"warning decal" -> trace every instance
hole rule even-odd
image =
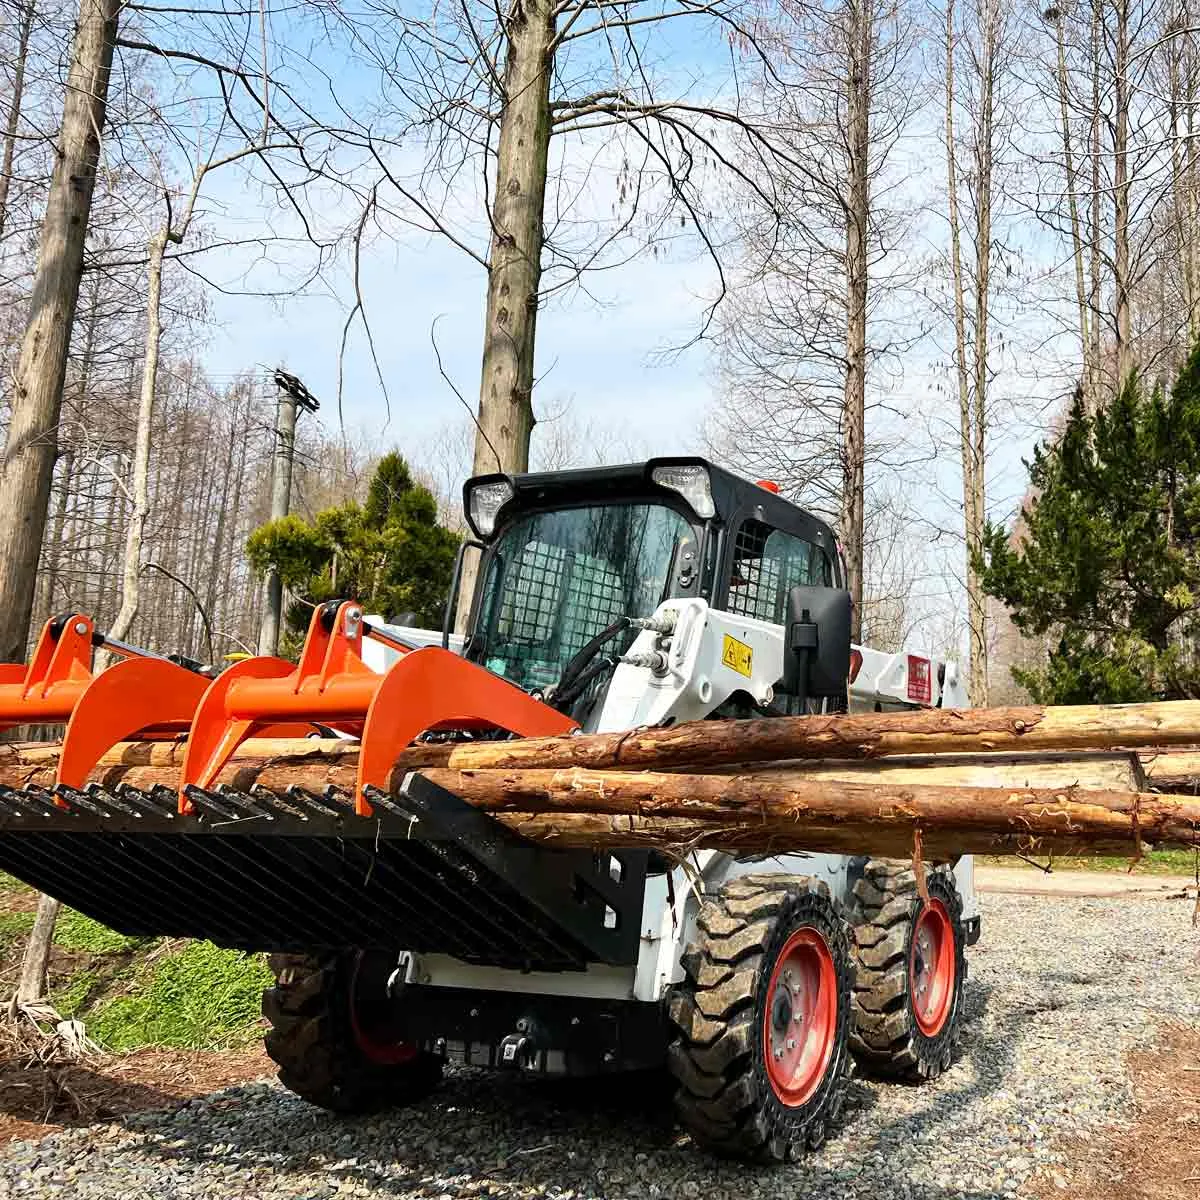
[[[753,650],[750,646],[726,634],[723,641],[723,648],[722,661],[723,665],[746,677],[751,677],[752,673]]]

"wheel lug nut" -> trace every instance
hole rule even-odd
[[[786,1048],[790,1051],[794,1049],[796,1044],[794,1039],[788,1038],[786,1044]]]

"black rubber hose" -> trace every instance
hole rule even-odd
[[[551,699],[552,705],[563,713],[587,688],[598,676],[615,669],[618,660],[614,658],[605,658],[593,664],[576,677],[567,687],[558,689]]]
[[[579,674],[596,655],[604,645],[626,629],[630,627],[631,621],[629,617],[623,615],[585,644],[566,664],[557,685],[557,690],[560,694]]]

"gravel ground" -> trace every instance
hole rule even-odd
[[[1153,1038],[1160,1020],[1200,1021],[1200,934],[1191,925],[1191,904],[1171,901],[1046,899],[993,895],[985,900],[983,941],[971,952],[968,1017],[963,1050],[954,1067],[933,1086],[919,1088],[854,1081],[841,1130],[821,1152],[792,1167],[770,1170],[718,1162],[696,1151],[672,1124],[654,1087],[544,1082],[464,1071],[454,1073],[433,1099],[418,1107],[368,1120],[336,1121],[269,1083],[234,1088],[170,1112],[142,1113],[121,1124],[68,1130],[35,1143],[15,1142],[0,1152],[0,1196],[220,1200],[344,1197],[439,1198],[550,1196],[565,1200],[637,1197],[731,1199],[802,1197],[814,1200],[1000,1200],[1043,1189],[1066,1196],[1073,1190],[1055,1171],[1081,1144],[1130,1114],[1124,1052]]]

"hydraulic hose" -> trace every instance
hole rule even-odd
[[[579,674],[566,687],[560,686],[554,693],[551,702],[559,711],[566,712],[569,707],[587,688],[596,678],[615,669],[618,660],[613,657],[607,657],[593,664]]]
[[[608,642],[632,625],[632,619],[623,615],[586,643],[566,664],[556,687],[556,694],[560,695]]]

